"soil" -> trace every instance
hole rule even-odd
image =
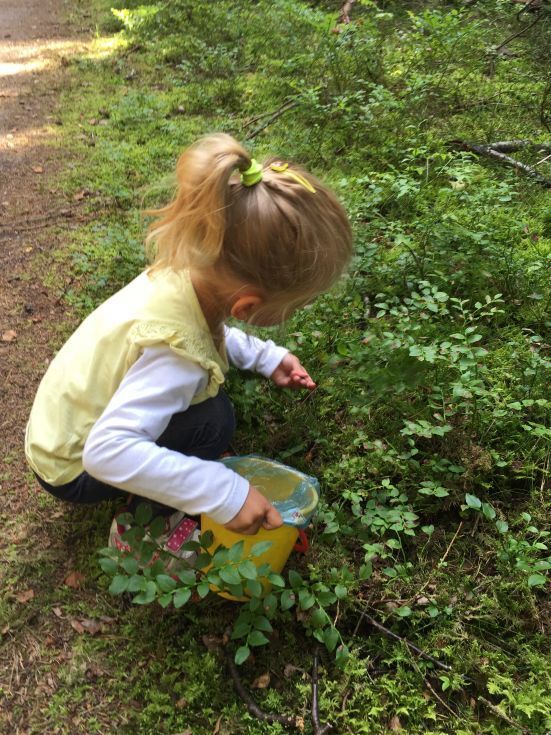
[[[60,92],[68,79],[68,58],[87,41],[81,32],[62,20],[62,0],[0,0],[0,396],[2,409],[0,415],[1,468],[0,549],[0,727],[0,735],[24,735],[59,732],[59,728],[49,729],[44,718],[49,700],[59,687],[55,669],[70,655],[71,639],[67,620],[57,620],[46,600],[68,575],[72,562],[68,538],[52,531],[73,512],[63,504],[54,505],[44,500],[24,459],[24,429],[35,391],[48,363],[74,319],[62,300],[63,280],[51,252],[59,247],[76,219],[74,199],[56,188],[56,174],[68,157],[60,151],[60,122],[56,116]],[[48,574],[41,589],[41,565],[49,553],[53,572]],[[76,724],[70,732],[84,731]]]
[[[29,502],[29,477],[23,454],[25,424],[36,388],[55,347],[57,327],[64,319],[65,308],[55,291],[44,286],[43,279],[50,260],[47,254],[57,245],[59,220],[67,210],[66,197],[55,189],[54,176],[62,157],[55,144],[59,132],[55,112],[59,92],[64,80],[67,49],[72,49],[71,29],[60,22],[61,6],[60,0],[24,0],[0,0],[0,377],[1,410],[0,431],[4,467],[10,471],[0,474],[0,488],[3,498],[3,513],[9,508],[14,512]]]

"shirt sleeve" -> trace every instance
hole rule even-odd
[[[217,461],[207,461],[158,446],[155,442],[167,427],[173,414],[186,410],[197,393],[205,387],[208,379],[207,373],[197,364],[184,360],[166,346],[148,347],[127,373],[101,416],[92,428],[84,447],[83,464],[86,471],[100,481],[190,514],[206,513],[219,523],[227,523],[239,512],[245,501],[249,490],[249,482]]]
[[[255,371],[266,377],[270,377],[285,355],[290,351],[285,348],[278,346],[271,340],[265,341],[253,336],[246,334],[238,328],[225,326],[224,331],[228,358],[236,368]]]

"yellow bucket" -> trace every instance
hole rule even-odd
[[[273,572],[280,573],[293,549],[299,535],[299,529],[307,526],[317,507],[319,496],[319,486],[316,479],[278,462],[260,457],[250,455],[239,457],[232,457],[222,460],[224,464],[244,477],[266,497],[279,511],[284,521],[282,526],[274,530],[261,529],[254,535],[243,535],[229,530],[206,515],[201,515],[201,532],[211,531],[213,535],[213,541],[208,550],[212,554],[220,545],[229,548],[239,542],[243,542],[242,558],[246,558],[250,553],[253,546],[263,541],[271,541],[271,547],[260,556],[252,557],[253,563],[258,567],[268,562]],[[232,600],[248,599],[235,597],[226,592],[218,592],[222,596]],[[271,586],[266,580],[261,580],[266,595]]]

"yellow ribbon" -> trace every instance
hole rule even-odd
[[[270,167],[274,172],[283,173],[292,178],[310,192],[315,194],[316,192],[315,188],[304,177],[297,173],[288,169],[289,163],[282,164],[271,164]]]

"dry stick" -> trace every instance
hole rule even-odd
[[[245,129],[249,127],[254,123],[259,121],[274,114],[274,112],[264,112],[257,115],[247,120],[247,121],[243,126]],[[286,110],[288,106],[298,103],[296,99],[292,100],[286,100],[275,112],[278,112],[282,110]]]
[[[246,705],[249,713],[257,718],[257,719],[271,723],[280,723],[287,727],[297,728],[298,726],[296,718],[285,715],[281,715],[269,713],[265,713],[255,702],[245,688],[238,673],[237,668],[229,652],[226,656],[227,665],[236,690],[238,694]]]
[[[314,732],[314,735],[324,735],[332,729],[332,725],[328,723],[322,726],[320,723],[319,714],[318,689],[318,683],[319,679],[318,674],[318,653],[317,649],[314,653],[313,665],[311,678],[312,696],[312,720]]]
[[[251,134],[247,136],[246,140],[251,140],[257,136],[261,132],[277,119],[285,113],[294,108],[298,106],[298,102],[296,100],[290,103],[286,103],[273,113],[270,116],[265,122],[254,130]]]
[[[422,678],[425,684],[439,703],[449,712],[458,719],[462,719],[439,695],[434,689],[428,679],[428,678],[423,675],[419,668],[413,660],[412,662],[414,667]]]
[[[430,661],[440,668],[446,671],[452,671],[452,667],[440,661],[416,646],[407,639],[395,633],[381,624],[369,615],[363,610],[354,632],[354,636],[356,633],[362,620],[366,620],[371,625],[382,632],[389,637],[393,638],[407,645],[412,650],[422,657]]]
[[[478,700],[488,707],[495,715],[512,726],[516,728],[526,735],[529,735],[530,731],[526,728],[520,724],[511,719],[500,709],[495,705],[488,700],[481,696],[478,696]]]
[[[512,158],[494,149],[487,145],[478,145],[459,140],[455,140],[450,143],[459,148],[477,153],[479,155],[483,155],[497,160],[520,171],[544,186],[551,189],[551,181],[537,172],[531,167]]]
[[[551,160],[551,154],[548,155],[539,161],[534,164],[536,166],[549,160],[550,158]]]
[[[535,25],[540,20],[541,16],[538,12],[536,17],[530,24],[519,31],[516,32],[507,38],[501,43],[492,50],[494,54],[498,53],[506,44],[518,37],[522,35]]]
[[[460,521],[455,533],[444,554],[440,560],[439,559],[438,565],[442,565],[446,560],[457,537],[463,526],[463,521]],[[429,575],[426,581],[418,591],[414,596],[418,598],[430,583],[433,577],[434,569]]]

